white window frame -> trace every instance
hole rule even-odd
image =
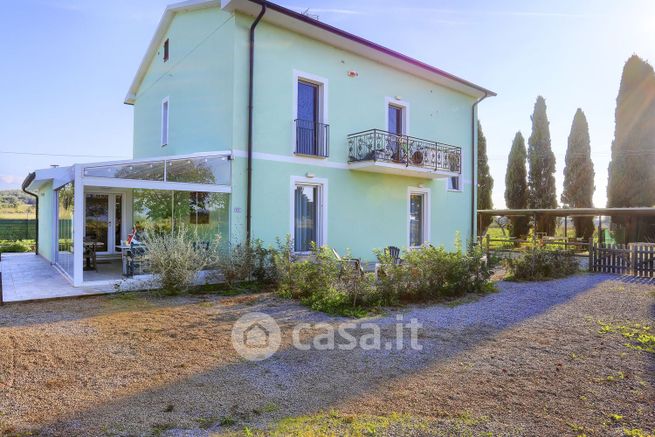
[[[431,191],[429,188],[419,187],[408,187],[407,192],[407,247],[413,249],[421,246],[410,246],[411,238],[411,196],[414,194],[420,194],[424,196],[423,215],[423,244],[429,243],[431,236]]]
[[[170,122],[170,100],[168,95],[167,97],[163,98],[161,104],[161,147],[167,146],[170,140],[169,132]]]
[[[462,185],[463,181],[461,175],[458,175],[454,176],[449,176],[446,181],[446,191],[449,192],[461,193],[462,191]],[[458,180],[458,189],[452,188],[451,182],[452,178],[457,178]]]
[[[385,131],[389,132],[389,106],[394,106],[402,108],[402,135],[409,135],[410,129],[409,130],[410,124],[410,105],[408,101],[402,100],[387,96],[385,99],[384,113],[385,127]]]
[[[297,154],[296,151],[296,130],[295,121],[298,115],[298,82],[303,81],[312,83],[318,86],[318,122],[325,124],[329,124],[328,111],[328,79],[314,74],[301,71],[294,69],[292,72],[292,88],[291,137],[291,154],[302,158],[323,160],[327,157]]]
[[[319,212],[317,230],[317,239],[316,244],[320,247],[328,244],[328,179],[324,178],[312,178],[297,176],[291,176],[290,181],[289,212],[290,210],[290,234],[293,240],[295,233],[295,190],[298,185],[302,185],[319,187],[319,205],[318,210]],[[309,252],[295,252],[293,253],[304,254]]]

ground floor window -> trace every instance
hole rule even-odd
[[[425,191],[410,191],[409,194],[408,221],[409,233],[409,247],[419,247],[429,240],[429,192]]]
[[[313,242],[317,245],[323,244],[322,225],[325,219],[322,212],[323,186],[319,184],[305,183],[300,183],[296,182],[294,187],[293,200],[293,227],[294,249],[297,252],[306,252],[310,250]]]

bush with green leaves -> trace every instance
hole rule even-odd
[[[2,240],[0,243],[0,253],[7,253],[16,252],[14,253],[23,252],[29,252],[33,250],[32,248],[33,240],[31,244],[29,241],[23,240],[9,241],[11,240]]]
[[[210,267],[215,267],[218,263],[218,240],[207,242],[186,226],[180,226],[173,230],[166,232],[159,232],[147,229],[143,242],[145,250],[144,260],[152,274],[156,277],[159,286],[166,292],[172,294],[186,290],[191,287],[199,272]]]
[[[281,296],[297,299],[314,310],[335,314],[353,315],[360,314],[363,307],[374,306],[379,303],[372,274],[364,274],[348,259],[338,260],[330,248],[313,246],[310,254],[305,256],[294,254],[288,237],[286,243],[279,246],[275,254],[275,266],[277,271],[278,285],[278,292]]]
[[[376,251],[380,265],[379,272],[378,290],[382,301],[386,303],[430,301],[463,295],[468,292],[474,292],[478,293],[490,291],[493,287],[489,280],[491,273],[483,257],[482,251],[476,247],[472,247],[467,251],[458,250],[450,252],[441,247],[436,247],[427,245],[405,252],[401,263],[396,263],[386,251]]]
[[[571,251],[556,250],[550,250],[543,248],[536,248],[528,251],[516,258],[508,258],[505,262],[510,275],[508,279],[520,281],[527,281],[553,279],[569,276],[579,271],[579,265],[574,255]]]

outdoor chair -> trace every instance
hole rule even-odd
[[[332,250],[333,254],[338,261],[342,264],[342,268],[347,266],[352,267],[355,271],[359,271],[361,275],[364,275],[364,270],[362,266],[361,258],[344,258],[340,256],[336,250],[333,247]]]
[[[398,247],[394,246],[388,246],[385,250],[390,256],[395,264],[397,265],[402,263],[402,259],[400,257],[400,250]]]
[[[145,245],[136,243],[138,244],[131,243],[130,248],[127,253],[127,277],[133,277],[136,273],[136,275],[144,273],[144,268],[146,264],[145,259],[146,249]]]
[[[93,270],[97,271],[97,242],[85,238],[84,243],[83,255],[85,260],[85,265],[84,270],[88,271]]]

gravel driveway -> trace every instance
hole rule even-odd
[[[384,341],[393,338],[398,314],[406,321],[416,317],[423,326],[418,335],[422,350],[361,350],[303,351],[291,348],[291,326],[299,322],[336,324],[346,319],[330,317],[267,294],[230,297],[210,295],[161,298],[148,295],[108,296],[10,305],[0,308],[0,433],[29,431],[45,435],[206,435],[210,432],[236,432],[246,427],[268,430],[280,419],[332,410],[353,415],[385,415],[395,412],[428,421],[419,434],[451,433],[454,420],[473,434],[488,432],[521,435],[623,435],[625,429],[655,430],[655,354],[626,347],[626,339],[618,333],[599,334],[600,324],[654,324],[655,286],[609,276],[584,274],[565,279],[538,283],[498,283],[499,292],[459,305],[412,306],[390,311],[384,316],[366,320],[380,324]],[[273,315],[283,331],[282,350],[263,362],[249,362],[238,356],[231,346],[230,333],[235,319],[253,310]]]

